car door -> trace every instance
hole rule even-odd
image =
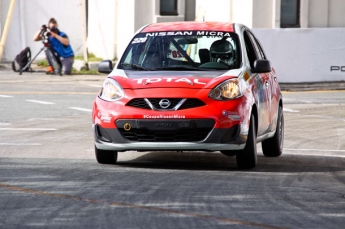
[[[270,128],[271,120],[271,101],[269,73],[252,73],[255,80],[253,90],[257,106],[258,116],[258,137],[268,132]],[[262,59],[266,58],[260,53],[260,50],[255,41],[255,39],[249,30],[245,30],[243,34],[247,52],[248,59],[251,67],[253,69],[255,60]]]
[[[279,94],[280,89],[278,84],[278,80],[274,69],[272,67],[272,71],[268,73],[267,74],[269,86],[268,90],[267,90],[269,98],[270,104],[270,126],[269,131],[274,131],[276,128],[276,120],[278,112],[279,101],[280,97],[280,92]],[[259,52],[261,55],[263,59],[268,59],[267,58],[261,45],[257,38],[252,34],[251,34],[253,39],[254,39]]]

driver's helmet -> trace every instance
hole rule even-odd
[[[210,61],[213,62],[220,62],[224,63],[228,65],[233,65],[234,63],[234,51],[233,47],[229,41],[225,40],[218,40],[213,42],[210,48]]]

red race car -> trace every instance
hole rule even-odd
[[[114,68],[110,60],[102,61],[97,68],[99,72],[109,74],[94,102],[92,116],[95,141],[95,152],[97,161],[102,164],[116,164],[118,151],[219,151],[227,156],[236,156],[238,168],[254,168],[257,164],[257,143],[261,142],[264,156],[275,157],[282,155],[284,132],[283,105],[282,96],[277,77],[258,40],[250,29],[243,25],[223,22],[171,22],[151,24],[143,27],[136,33]]]

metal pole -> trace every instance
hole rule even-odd
[[[0,63],[3,55],[4,47],[6,40],[9,27],[12,15],[16,0],[11,0],[11,1],[8,13],[5,24],[3,33],[1,38],[0,47]]]

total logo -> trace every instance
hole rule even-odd
[[[165,82],[169,83],[172,82],[176,83],[181,82],[187,83],[191,85],[196,84],[200,84],[204,85],[207,83],[203,82],[200,82],[199,79],[193,79],[193,80],[186,78],[175,78],[171,77],[169,78],[148,78],[132,79],[135,81],[139,84],[147,84],[152,83]]]

